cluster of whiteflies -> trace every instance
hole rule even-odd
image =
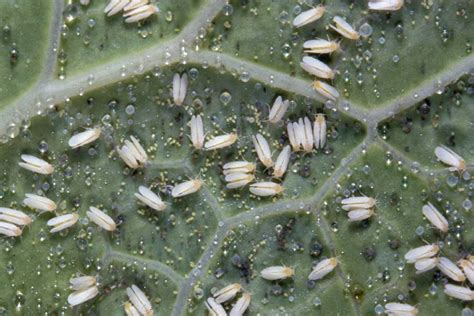
[[[408,263],[414,263],[417,273],[423,273],[432,269],[437,268],[452,281],[461,283],[466,282],[466,277],[473,286],[474,284],[474,257],[470,256],[457,262],[457,265],[448,258],[438,256],[440,249],[436,243],[427,245],[412,249],[405,254],[405,258]],[[470,301],[474,300],[474,291],[469,288],[470,287],[451,284],[447,283],[445,286],[444,291],[446,295],[465,301]]]
[[[224,316],[229,315],[232,316],[242,316],[250,305],[251,299],[251,295],[243,289],[242,285],[238,283],[233,283],[215,292],[212,297],[210,297],[206,300],[205,304],[211,315]],[[285,266],[272,266],[262,270],[260,274],[262,278],[271,281],[281,280],[294,277],[295,273],[294,268]],[[337,265],[337,261],[335,257],[322,260],[314,266],[308,276],[308,280],[315,281],[320,280],[333,271]],[[242,291],[243,291],[242,295],[232,307],[228,315],[224,307],[222,304],[235,298],[237,294]]]
[[[238,283],[234,283],[227,286],[215,292],[212,297],[207,298],[205,305],[211,315],[222,316],[226,316],[228,315],[222,303],[233,301],[240,292],[242,292],[241,296],[235,303],[232,307],[229,313],[230,316],[242,316],[245,312],[249,306],[251,301],[251,295],[243,289],[242,285]]]
[[[291,145],[288,145],[283,148],[274,162],[272,151],[270,145],[264,136],[259,133],[251,137],[258,158],[265,168],[269,169],[273,169],[272,175],[274,179],[278,180],[282,178],[286,172],[290,161],[291,151],[297,152],[302,150],[306,153],[311,153],[314,147],[321,150],[326,144],[327,127],[325,118],[323,114],[318,114],[314,122],[314,127],[308,117],[302,118],[297,122],[289,122],[287,126],[288,139]],[[223,148],[232,145],[239,137],[235,134],[228,134],[217,136],[205,142],[205,135],[203,121],[201,115],[193,115],[189,123],[190,129],[190,138],[195,149],[213,150]],[[233,189],[244,187],[255,180],[255,174],[256,167],[255,163],[244,161],[234,161],[225,164],[223,168],[226,184],[226,188]],[[283,192],[283,188],[281,184],[273,181],[262,181],[251,184],[249,189],[252,194],[259,196],[272,196],[277,195]],[[274,124],[279,123],[283,118],[289,106],[289,100],[283,100],[281,96],[278,96],[270,110],[269,117],[267,121]]]
[[[374,209],[376,202],[374,198],[363,196],[355,196],[357,197],[352,197],[341,200],[342,209],[348,212],[347,215],[350,222],[353,222],[365,220],[373,216],[374,214]]]
[[[122,11],[126,23],[131,23],[138,22],[144,20],[148,18],[152,15],[159,12],[159,8],[155,5],[149,3],[149,0],[110,0],[106,7],[105,7],[104,11],[109,17],[114,15]]]
[[[73,291],[68,297],[68,303],[72,306],[76,306],[93,299],[100,293],[97,284],[97,278],[94,276],[82,276],[70,279],[70,284]],[[153,311],[152,306],[149,300],[143,291],[135,285],[133,285],[125,290],[129,300],[124,305],[124,310],[128,316],[153,316]]]
[[[318,78],[332,80],[335,76],[335,71],[321,61],[311,56],[304,56],[300,65],[304,70]],[[303,44],[304,52],[308,54],[330,54],[340,49],[339,42],[320,39],[308,40]],[[325,8],[322,4],[301,13],[293,19],[293,25],[298,28],[319,20],[325,14]],[[329,27],[345,38],[352,40],[358,40],[360,37],[359,33],[345,20],[338,15],[333,18],[333,24]],[[403,0],[371,0],[368,4],[370,10],[381,10],[388,11],[399,10],[403,5]],[[331,85],[323,81],[315,80],[313,84],[313,88],[324,97],[335,102],[339,97],[339,92]]]
[[[408,263],[413,263],[417,274],[423,273],[431,270],[437,268],[452,281],[462,283],[468,280],[474,286],[474,256],[469,256],[460,260],[456,264],[446,257],[439,256],[440,248],[438,244],[435,243],[412,249],[405,254],[405,258]],[[430,223],[443,233],[447,233],[449,228],[449,224],[447,219],[443,215],[434,205],[428,203],[422,207],[422,213]],[[461,300],[468,301],[474,300],[474,292],[468,287],[450,284],[446,284],[444,291],[447,295]]]
[[[0,210],[0,234],[11,237],[21,236],[23,229],[21,228],[32,223],[32,219],[22,211],[2,207]],[[41,213],[48,212],[55,212],[57,208],[56,203],[50,199],[46,197],[30,193],[26,193],[23,202],[24,205]],[[54,167],[47,162],[39,158],[29,155],[22,155],[20,159],[24,160],[18,164],[28,170],[45,175],[54,172]],[[72,226],[79,220],[79,215],[76,213],[58,215],[47,221],[47,225],[51,227],[51,233],[56,233]],[[88,218],[98,225],[107,230],[111,231],[115,230],[116,225],[113,219],[102,211],[94,207],[90,207],[90,209],[87,213]]]

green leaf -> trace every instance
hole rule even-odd
[[[407,2],[400,11],[389,13],[369,12],[366,2],[335,1],[327,3],[324,18],[297,30],[290,25],[297,13],[318,3],[206,0],[160,1],[160,12],[139,24],[126,24],[120,14],[108,18],[103,12],[106,3],[94,0],[87,6],[76,1],[31,3],[10,0],[0,4],[1,43],[0,81],[0,206],[22,210],[34,219],[19,237],[0,238],[0,278],[4,285],[0,294],[0,315],[68,314],[125,315],[126,288],[134,284],[144,291],[157,315],[206,315],[205,300],[226,285],[239,282],[252,298],[247,314],[381,315],[387,302],[401,302],[417,306],[420,315],[472,313],[470,303],[450,298],[443,293],[444,283],[453,283],[436,268],[420,275],[403,257],[408,250],[429,243],[440,243],[441,255],[455,261],[474,253],[474,238],[472,209],[473,123],[474,59],[469,35],[474,7],[468,0]],[[341,39],[341,52],[320,58],[338,71],[332,84],[342,95],[337,102],[328,101],[311,88],[311,77],[300,69],[303,41],[316,38],[340,39],[328,26],[335,14],[343,16],[360,31],[370,27],[373,33],[356,41]],[[319,112],[325,115],[328,134],[326,146],[308,153],[292,152],[287,172],[282,180],[272,179],[272,170],[258,162],[251,137],[260,132],[269,142],[274,161],[288,141],[286,124],[306,116],[312,121]],[[247,188],[227,190],[221,166],[236,159],[257,162],[256,181],[276,181],[285,188],[282,194],[272,197],[256,197]],[[58,204],[57,214],[76,213],[81,217],[73,227],[55,234],[50,233],[46,222],[56,215],[51,212],[39,213],[22,203],[26,193],[44,195]],[[239,140],[231,146],[214,151],[194,150],[189,136],[191,115],[202,114],[206,138],[236,132]],[[74,308],[66,300],[73,291],[68,280],[81,275],[97,276],[98,296]],[[377,199],[372,218],[359,222],[350,222],[340,203],[343,198],[365,195]],[[149,154],[144,168],[129,169],[115,150],[133,135]],[[465,159],[466,171],[451,171],[434,157],[435,146],[446,145]],[[430,201],[449,220],[449,233],[441,234],[422,216],[422,206]],[[34,155],[51,163],[55,169],[51,175],[35,174],[18,166],[22,154]],[[168,205],[164,211],[153,211],[134,197],[141,185],[151,188]],[[90,206],[98,207],[114,219],[118,227],[113,233],[103,230],[85,215]],[[175,106],[171,93],[174,73],[187,74],[189,83],[184,106]],[[102,129],[98,140],[74,150],[67,145],[71,136],[93,126]],[[264,268],[283,265],[295,268],[295,276],[281,281],[267,281],[259,275]],[[292,102],[282,122],[273,125],[267,121],[270,108],[278,95]],[[308,281],[308,274],[320,260],[336,257],[338,266],[319,281]],[[197,192],[177,199],[171,196],[172,187],[190,179],[200,179],[204,184]],[[21,52],[16,62],[11,63],[13,42]],[[222,304],[229,313],[237,298]]]

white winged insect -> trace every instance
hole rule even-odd
[[[428,203],[422,207],[422,212],[423,214],[430,222],[432,224],[441,231],[445,233],[448,231],[449,225],[449,224],[446,218],[430,203]]]
[[[437,266],[439,262],[439,258],[435,257],[431,258],[423,258],[416,261],[415,264],[416,274],[420,274],[430,270],[436,267],[438,267]]]
[[[373,198],[365,196],[354,196],[352,197],[346,198],[341,201],[343,211],[344,210],[349,211],[359,209],[366,209],[373,208],[376,204],[376,200]]]
[[[248,292],[244,292],[241,297],[240,297],[232,308],[229,314],[229,316],[243,316],[248,308],[250,304],[251,300],[251,296]]]
[[[317,149],[322,148],[320,149],[324,148],[326,141],[327,131],[326,122],[325,118],[323,114],[318,114],[316,117],[313,128],[313,135],[315,147]]]
[[[203,148],[205,139],[205,137],[202,118],[201,115],[194,115],[191,117],[190,126],[191,135],[190,137],[194,148],[199,150]]]
[[[57,206],[55,202],[50,199],[43,196],[41,196],[29,193],[25,193],[26,198],[23,201],[24,204],[29,207],[33,209],[36,209],[42,211],[47,211],[51,212],[56,210]]]
[[[252,173],[255,171],[256,167],[255,163],[253,163],[245,161],[235,161],[224,164],[223,169],[223,175],[227,175],[235,173]]]
[[[48,226],[52,226],[51,233],[55,233],[61,231],[74,225],[78,221],[79,217],[79,215],[75,213],[70,213],[72,214],[67,214],[58,216],[48,220],[47,224]]]
[[[292,147],[292,149],[294,152],[298,152],[301,148],[301,144],[299,142],[296,137],[296,133],[295,128],[298,129],[299,129],[299,124],[295,122],[296,123],[289,122],[287,125],[287,130],[288,138]]]
[[[425,258],[429,258],[433,257],[437,255],[440,249],[438,245],[436,244],[431,244],[419,247],[409,250],[404,256],[408,263],[414,263],[418,260]]]
[[[114,15],[121,11],[129,4],[130,0],[110,0],[106,7],[105,7],[104,11],[109,17]]]
[[[207,141],[204,145],[205,150],[212,150],[224,148],[230,146],[235,143],[238,139],[238,138],[237,134],[233,133],[229,133],[229,134],[220,135],[213,138]]]
[[[284,189],[282,188],[284,187],[279,184],[274,182],[256,182],[258,183],[251,184],[250,187],[250,192],[255,195],[263,197],[265,197],[277,195],[282,193]]]
[[[444,293],[449,296],[460,300],[467,301],[473,301],[474,299],[474,291],[467,287],[459,286],[450,284],[446,284],[444,289]]]
[[[290,159],[291,153],[291,149],[290,145],[286,145],[282,150],[278,156],[274,166],[273,177],[278,178],[282,178],[285,173],[288,167],[288,166]]]
[[[114,220],[108,215],[104,212],[96,207],[90,206],[88,211],[86,213],[87,217],[96,224],[102,228],[108,231],[114,231],[116,228],[116,224]]]
[[[252,137],[253,144],[259,159],[267,168],[272,167],[274,163],[273,163],[271,150],[269,145],[266,139],[260,134],[256,134],[256,135]]]
[[[281,121],[286,112],[287,111],[290,104],[289,100],[283,100],[281,96],[278,96],[274,102],[272,107],[270,111],[268,121],[271,123],[275,124]]]
[[[311,122],[308,117],[303,117],[305,118],[300,118],[298,123],[299,127],[299,128],[295,129],[296,133],[296,140],[302,145],[304,152],[309,153],[311,153],[313,149],[314,142],[313,135],[313,130]]]
[[[90,128],[92,129],[88,129],[83,132],[78,133],[74,135],[69,139],[68,144],[70,147],[74,149],[88,144],[93,142],[99,138],[101,134],[101,129],[99,128]]]
[[[140,192],[136,193],[135,192],[135,197],[148,206],[153,209],[158,211],[162,211],[166,209],[166,205],[162,200],[159,195],[155,193],[148,188],[144,186],[139,186],[138,191]]]
[[[328,84],[319,80],[317,80],[313,82],[313,88],[321,95],[326,98],[330,100],[335,101],[339,98],[339,93],[335,88]]]
[[[99,293],[97,286],[93,286],[83,290],[75,291],[69,295],[67,300],[70,305],[73,306],[79,305],[96,297]]]
[[[124,141],[124,145],[121,148],[117,146],[116,150],[120,157],[126,164],[129,168],[136,169],[144,166],[148,160],[148,156],[145,150],[139,142],[135,137],[131,136],[131,141],[127,140]]]
[[[375,214],[374,213],[373,209],[356,209],[349,211],[347,214],[349,221],[349,222],[353,222],[365,220],[373,216]]]
[[[175,199],[176,198],[188,195],[197,192],[201,187],[203,183],[201,180],[197,179],[193,179],[193,180],[186,181],[176,185],[172,190],[172,195]]]
[[[458,265],[463,271],[465,275],[471,284],[472,285],[474,285],[474,262],[469,259],[462,259],[458,261]]]
[[[334,270],[338,263],[336,258],[328,258],[330,259],[325,259],[320,261],[312,270],[308,277],[309,280],[315,281],[321,279]]]
[[[293,22],[293,26],[297,27],[298,28],[313,22],[321,18],[323,15],[325,11],[325,7],[321,5],[302,12],[294,18]]]
[[[439,146],[435,148],[435,154],[438,159],[439,160],[444,163],[450,166],[451,166],[448,170],[453,171],[457,170],[462,172],[462,171],[466,170],[466,164],[464,159],[452,150],[449,148],[445,146]]]
[[[0,221],[0,234],[9,237],[17,237],[21,235],[22,233],[22,229],[14,224],[6,222]]]
[[[295,272],[294,268],[285,266],[272,266],[266,268],[261,271],[261,277],[267,280],[279,280],[288,278],[292,277],[296,273]]]
[[[83,290],[96,285],[97,279],[95,276],[89,276],[85,275],[87,276],[82,276],[73,278],[69,280],[70,285],[73,290],[78,291]]]
[[[329,66],[317,59],[313,57],[308,56],[304,56],[301,63],[300,64],[301,68],[307,72],[317,77],[325,79],[333,79],[335,75],[335,73]]]
[[[209,312],[209,315],[214,316],[227,316],[227,314],[224,308],[221,304],[217,303],[214,298],[210,297],[205,301],[205,305]]]
[[[232,173],[225,176],[225,181],[227,182],[226,187],[228,189],[234,189],[244,187],[255,179],[255,177],[253,174],[243,173]]]
[[[172,90],[173,96],[173,100],[176,105],[182,105],[186,96],[187,89],[188,83],[187,75],[186,73],[181,76],[177,73],[176,73],[173,78],[173,85]]]
[[[50,174],[54,172],[54,167],[50,164],[42,159],[36,157],[31,155],[21,155],[21,160],[22,158],[23,162],[19,162],[19,166],[30,171],[41,174],[46,175]]]
[[[370,10],[379,11],[395,11],[399,10],[403,7],[404,1],[405,0],[369,0],[368,5],[368,6]]]
[[[11,223],[20,226],[25,226],[31,224],[32,220],[28,215],[20,211],[8,208],[0,207],[0,221],[3,221]]]
[[[338,42],[325,40],[323,39],[316,39],[312,40],[309,40],[303,43],[304,52],[310,54],[329,54],[338,50],[339,50],[340,46]]]
[[[441,271],[444,274],[453,280],[457,282],[464,282],[466,278],[464,274],[460,268],[454,263],[452,261],[445,257],[439,257],[438,267]]]
[[[127,23],[133,23],[138,22],[144,20],[148,18],[154,14],[159,12],[159,8],[155,5],[151,4],[147,4],[147,5],[140,6],[132,10],[124,12],[123,16],[126,18],[125,21]]]
[[[126,291],[127,295],[129,299],[137,310],[142,314],[140,315],[149,316],[153,315],[153,311],[152,306],[149,300],[143,291],[135,285],[131,285],[133,286],[127,288]]]
[[[336,16],[332,19],[335,25],[330,25],[331,28],[346,38],[353,40],[356,40],[360,38],[360,36],[358,32],[347,22],[341,17],[340,16]]]
[[[385,306],[385,314],[386,314],[390,316],[413,316],[417,315],[418,311],[416,307],[407,304],[392,302],[391,303],[387,303]]]
[[[221,289],[215,292],[213,295],[214,298],[216,303],[220,304],[234,298],[238,292],[239,293],[242,289],[242,288],[241,284],[237,283],[233,283],[233,284],[228,285]]]

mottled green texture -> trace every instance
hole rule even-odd
[[[35,82],[21,54],[17,68],[25,79],[0,82],[0,89],[11,90],[0,118],[0,130],[8,132],[0,139],[9,141],[0,146],[0,206],[23,210],[35,219],[19,238],[0,238],[0,282],[0,315],[68,314],[124,315],[125,289],[134,283],[145,291],[157,315],[205,315],[204,300],[218,289],[238,281],[252,296],[248,314],[273,315],[376,315],[375,310],[390,301],[416,304],[422,315],[458,315],[467,304],[446,297],[441,289],[447,280],[436,269],[420,275],[402,258],[409,249],[431,242],[442,241],[442,254],[454,261],[474,252],[474,237],[472,209],[474,144],[471,139],[473,132],[473,56],[466,47],[474,6],[466,1],[435,1],[429,10],[411,0],[399,13],[367,13],[365,2],[331,1],[323,20],[296,31],[278,21],[280,13],[286,9],[290,23],[296,2],[231,1],[232,11],[223,0],[159,2],[161,13],[140,26],[123,24],[121,16],[106,18],[102,13],[105,2],[93,1],[89,7],[78,6],[78,15],[58,47],[66,52],[65,79],[58,80],[61,64],[52,48],[61,32],[63,1],[54,2],[40,20],[28,19],[28,23],[46,23],[40,30],[47,33],[51,18],[50,40],[35,47],[47,62],[34,63],[43,74],[34,89],[25,89],[25,96],[9,86]],[[222,173],[223,163],[243,159],[257,163],[256,179],[269,181],[272,173],[257,161],[251,137],[260,132],[269,141],[274,160],[288,142],[286,123],[308,116],[312,121],[317,113],[325,113],[328,127],[327,147],[309,154],[293,153],[287,173],[281,182],[285,190],[281,196],[260,199],[250,194],[247,188],[227,191]],[[339,102],[324,105],[298,64],[303,41],[326,34],[324,27],[335,13],[344,16],[358,27],[366,21],[374,28],[373,36],[358,43],[343,40],[343,52],[324,59],[339,70],[335,83],[344,98]],[[50,235],[46,223],[54,214],[39,214],[21,204],[25,193],[43,194],[59,204],[58,214],[77,212],[81,218],[75,226],[62,233]],[[188,124],[192,114],[202,114],[207,139],[225,133],[237,133],[240,139],[231,147],[209,153],[192,149]],[[74,309],[67,305],[70,277],[81,275],[97,275],[100,296]],[[350,223],[340,205],[341,198],[364,194],[378,199],[374,217],[361,223]],[[128,170],[114,149],[132,135],[138,138],[150,157],[145,169]],[[434,148],[444,143],[464,157],[468,165],[466,173],[450,172],[434,157]],[[52,163],[56,171],[50,176],[36,175],[17,166],[21,154],[33,154]],[[449,219],[450,229],[447,235],[439,234],[421,214],[422,205],[430,201]],[[151,187],[167,203],[166,211],[156,212],[138,202],[134,195],[140,185]],[[118,224],[116,232],[106,232],[87,220],[85,213],[90,205],[104,209]],[[75,133],[91,127],[100,127],[103,135],[92,144],[71,151],[66,142]],[[338,258],[337,269],[313,285],[306,280],[312,266],[328,256]],[[173,106],[171,94],[173,74],[187,72],[189,83],[184,107]],[[295,267],[295,278],[274,283],[260,278],[260,270],[277,264]],[[278,94],[292,101],[284,122],[274,125],[267,122],[269,109]],[[171,186],[196,177],[205,183],[199,192],[175,200],[170,196]],[[25,33],[32,27],[21,19],[11,24],[13,36],[33,46],[39,35],[31,39]],[[440,39],[441,30],[435,26],[436,14],[451,33],[446,45]],[[364,60],[357,71],[352,61],[370,48],[372,62]],[[291,55],[285,60],[280,47],[293,39]],[[13,121],[21,131],[14,138],[7,127]],[[24,113],[43,112],[19,124]],[[363,72],[364,85],[354,83],[358,71]],[[398,39],[395,25],[403,23],[404,33]],[[372,92],[375,80],[382,95],[377,99]],[[152,32],[146,39],[140,38],[139,30]],[[373,73],[370,63],[377,67],[377,79],[369,78]],[[167,11],[173,11],[173,22],[165,21]],[[343,83],[346,69],[350,72],[350,83]],[[97,20],[94,28],[87,26],[89,17]],[[401,56],[398,65],[391,61],[394,54]],[[17,10],[34,11],[26,4]],[[386,44],[378,43],[383,30]],[[228,312],[235,300],[224,305]],[[82,43],[87,35],[90,45]],[[222,53],[212,52],[218,46]]]
[[[27,91],[35,82],[42,71],[44,66],[44,61],[48,52],[48,31],[50,27],[52,14],[51,5],[51,1],[45,0],[37,1],[33,2],[25,0],[6,0],[0,2],[0,108],[5,106]]]

